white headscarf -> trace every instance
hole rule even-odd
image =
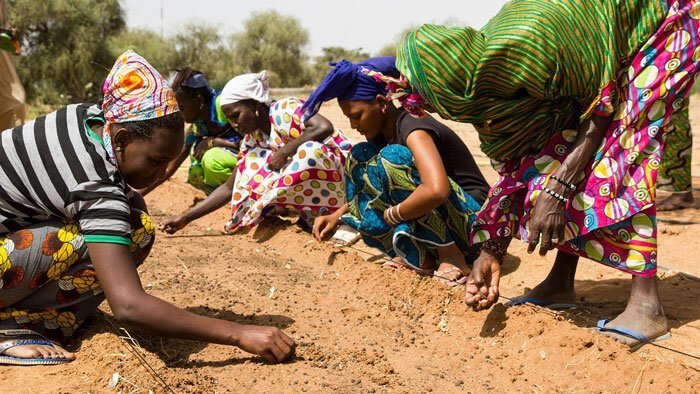
[[[223,89],[220,96],[220,105],[224,105],[238,102],[243,100],[252,99],[269,106],[272,101],[269,97],[268,77],[266,70],[259,73],[252,73],[240,75],[235,77],[228,82]]]

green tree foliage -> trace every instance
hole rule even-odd
[[[180,69],[188,66],[204,72],[210,85],[217,89],[221,89],[229,79],[244,72],[244,68],[240,64],[235,57],[232,50],[219,33],[219,29],[211,25],[193,24],[186,24],[174,38],[174,46],[177,50],[178,56],[175,68]]]
[[[322,54],[316,57],[315,56],[312,72],[312,83],[317,84],[321,82],[324,77],[331,69],[328,63],[335,62],[345,59],[352,62],[360,61],[371,57],[368,53],[363,51],[362,48],[352,49],[347,49],[342,47],[335,46],[331,47],[326,47],[322,48]]]
[[[232,37],[235,59],[242,67],[244,72],[257,72],[264,69],[270,72],[271,86],[278,87],[297,87],[305,85],[310,81],[306,55],[305,51],[309,41],[309,35],[296,18],[281,15],[275,11],[267,11],[252,14],[244,23],[243,31]]]
[[[128,30],[124,30],[108,39],[108,48],[112,58],[113,59],[128,49],[132,49],[148,60],[156,69],[165,74],[169,70],[175,67],[179,61],[179,55],[176,49],[173,39],[168,37],[163,38],[157,33],[151,30],[143,29],[132,29]]]
[[[115,59],[106,45],[109,37],[121,31],[125,25],[122,8],[118,0],[9,0],[8,5],[11,24],[20,31],[24,55],[19,61],[18,72],[30,96],[45,102],[65,101],[68,97],[75,102],[95,99],[99,91],[98,86],[107,73],[103,67],[110,68]]]
[[[416,29],[418,26],[411,26],[406,28],[400,33],[395,37],[393,41],[383,46],[375,56],[396,56],[396,50],[398,46],[403,40],[404,36],[411,31]]]

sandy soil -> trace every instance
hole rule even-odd
[[[483,392],[495,390],[526,392],[700,392],[700,360],[649,345],[635,353],[590,329],[599,318],[611,318],[623,310],[629,290],[629,276],[588,261],[580,262],[576,285],[582,308],[560,315],[535,307],[504,308],[501,304],[486,312],[477,313],[465,308],[462,290],[451,290],[431,279],[380,267],[381,256],[364,246],[343,250],[315,242],[288,220],[272,220],[244,234],[221,236],[219,231],[229,212],[225,208],[194,223],[174,237],[161,234],[150,257],[140,269],[143,284],[149,292],[194,312],[243,323],[273,325],[286,329],[298,342],[297,359],[285,365],[270,365],[235,348],[151,337],[131,332],[137,350],[114,334],[117,329],[106,305],[85,327],[81,337],[72,342],[70,348],[77,351],[78,360],[68,365],[51,367],[3,367],[0,371],[0,386],[3,392],[167,392],[166,386],[177,392]],[[660,273],[661,293],[673,336],[662,345],[700,356],[700,283],[663,269]],[[661,215],[660,229],[659,264],[700,277],[694,244],[700,235],[700,211],[693,209]],[[524,245],[516,241],[504,266],[502,294],[513,298],[545,278],[554,256],[543,258],[526,255]],[[147,198],[156,221],[184,210],[202,195],[184,183],[184,170]],[[471,126],[452,124],[469,145],[488,178],[495,179]],[[345,131],[350,128],[335,104],[326,105],[322,112]],[[108,383],[114,372],[122,376],[114,390],[108,389]],[[695,100],[693,124],[700,128],[699,103]],[[695,144],[695,158],[700,157],[700,144]],[[697,158],[693,172],[700,170]]]

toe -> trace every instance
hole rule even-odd
[[[35,346],[35,349],[40,353],[40,357],[46,359],[51,357],[49,349],[45,346]]]
[[[74,359],[75,357],[74,353],[68,351],[59,346],[55,346],[55,350],[56,349],[58,353],[58,357],[69,359]]]
[[[631,346],[636,344],[639,342],[638,341],[628,337],[612,332],[603,332],[602,334],[613,339],[619,343],[627,346]]]

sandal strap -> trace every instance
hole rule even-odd
[[[640,341],[642,343],[649,343],[652,341],[647,337],[642,334],[632,330],[612,326],[608,326],[609,320],[604,319],[598,321],[597,326],[598,332],[610,332]]]
[[[38,336],[42,338],[44,338],[42,335],[35,331],[28,329],[8,329],[4,330],[0,330],[0,335],[8,337],[27,336],[27,335]]]
[[[19,339],[17,340],[10,340],[0,343],[0,355],[4,354],[5,351],[14,347],[28,345],[56,346],[56,343],[45,339]]]

